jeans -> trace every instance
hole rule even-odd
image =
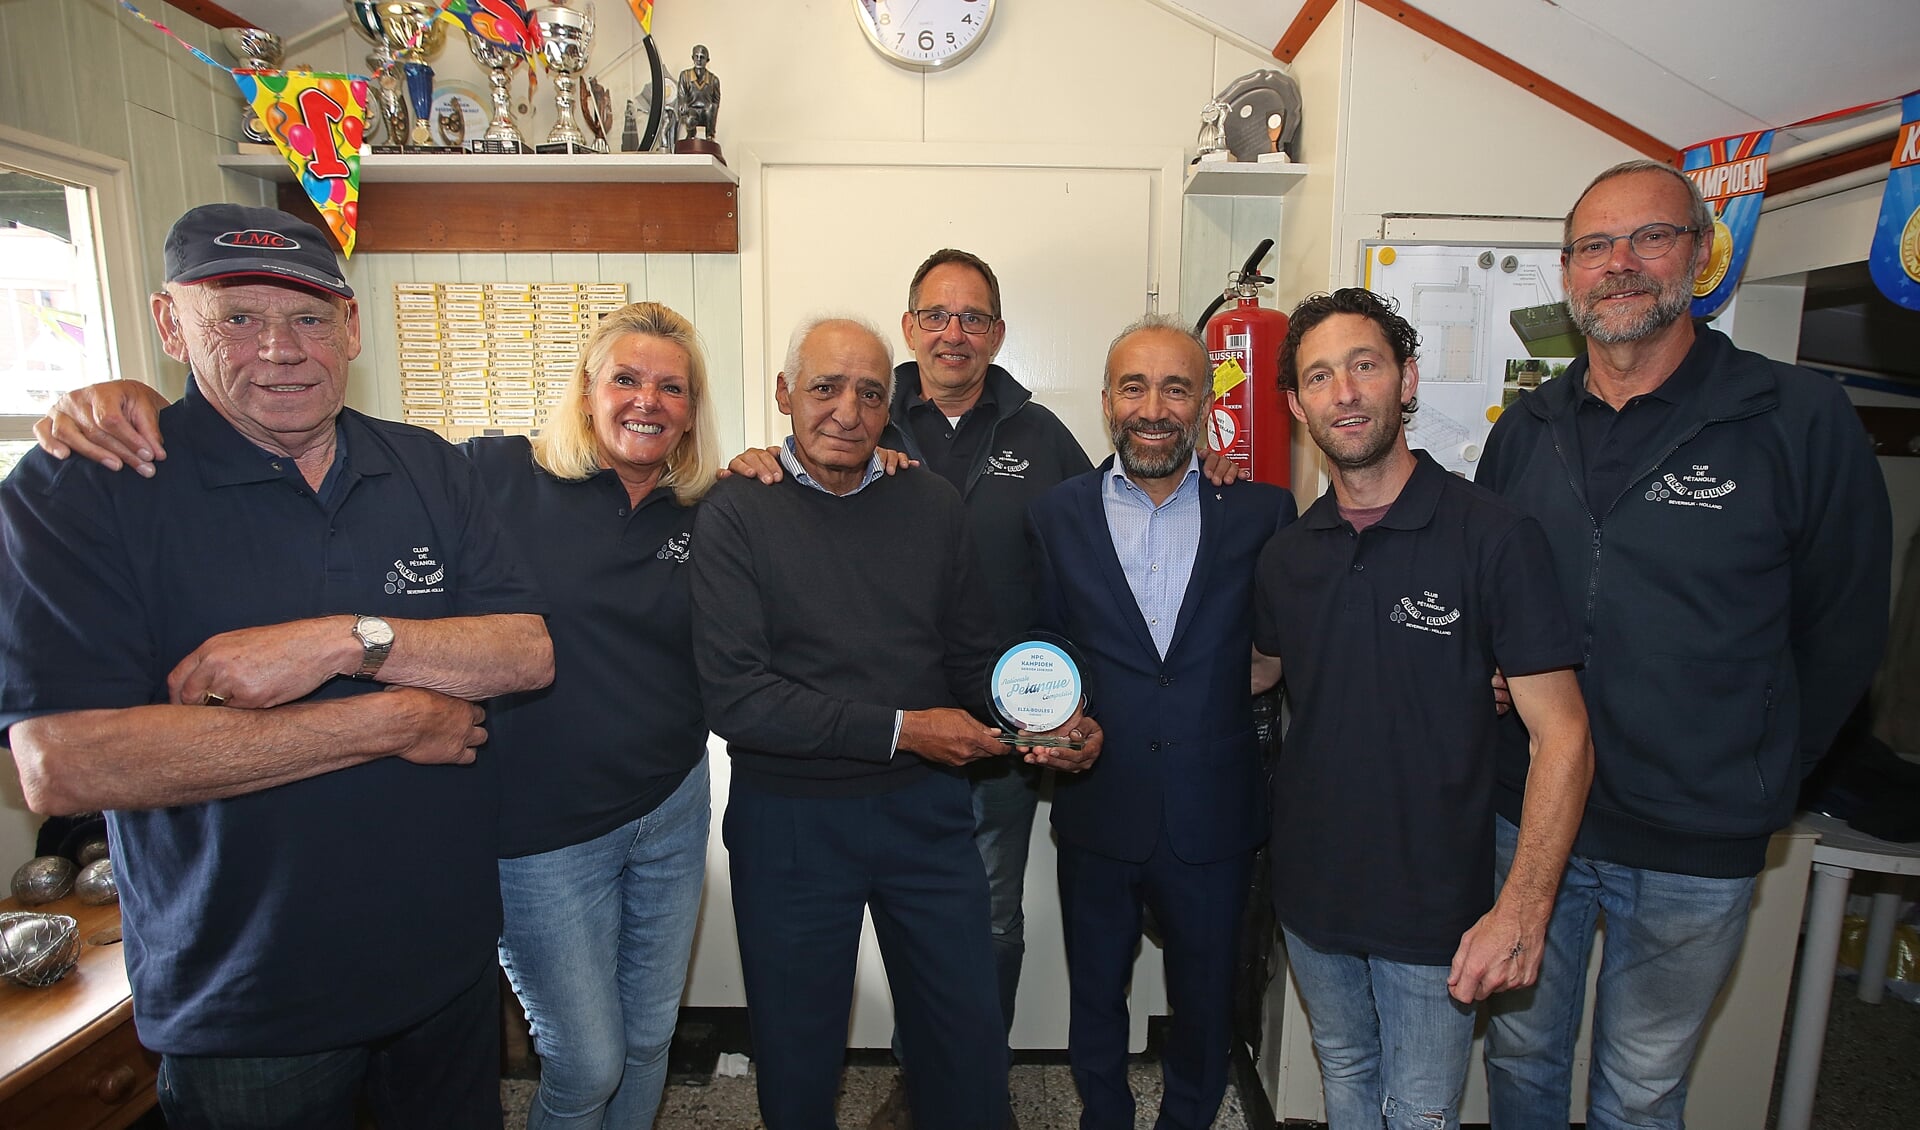
[[[503,1123],[499,1099],[497,974],[488,967],[474,984],[433,1014],[399,1033],[360,1045],[313,1054],[275,1057],[162,1056],[156,1090],[167,1124],[174,1130],[355,1130],[357,1105],[363,1098],[380,1125],[418,1130],[498,1130]]]
[[[504,914],[499,960],[526,1011],[542,1064],[540,1085],[529,1109],[528,1130],[629,1130],[652,1127],[660,1101],[701,899],[710,814],[708,766],[704,756],[672,795],[651,812],[595,839],[549,852],[498,861]]]
[[[1499,1130],[1566,1126],[1570,1114],[1571,1066],[1583,1008],[1587,965],[1598,913],[1606,912],[1607,933],[1596,993],[1586,1125],[1592,1130],[1681,1128],[1689,1073],[1705,1021],[1739,954],[1746,929],[1755,878],[1704,878],[1621,866],[1576,855],[1569,859],[1550,922],[1539,983],[1494,996],[1485,1046],[1492,1126]],[[1504,884],[1519,835],[1512,822],[1496,820],[1496,876]]]
[[[1476,1008],[1454,1000],[1448,990],[1449,966],[1409,964],[1370,955],[1321,950],[1284,928],[1287,956],[1304,1004],[1321,1066],[1328,1130],[1457,1130],[1473,1034]]]

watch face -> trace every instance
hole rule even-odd
[[[356,633],[366,646],[380,647],[392,644],[394,632],[390,624],[383,619],[375,617],[363,617],[356,623]]]
[[[857,17],[870,42],[889,60],[912,69],[932,70],[958,62],[979,45],[993,14],[994,0],[853,0]]]

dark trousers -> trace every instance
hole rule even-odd
[[[909,1063],[908,1094],[920,1130],[995,1130],[1004,1125],[1007,1066],[989,923],[987,879],[975,844],[968,784],[958,776],[934,773],[906,787],[867,798],[796,798],[773,794],[735,777],[723,823],[761,1109],[768,1130],[833,1130],[835,1099],[844,1058],[863,911],[870,908],[892,995],[899,1037]]]
[[[433,1014],[399,1033],[365,1044],[313,1054],[277,1057],[162,1056],[157,1088],[164,1116],[172,1130],[355,1130],[356,1106],[363,1100],[382,1130],[497,1130],[502,1124],[499,1085],[499,1021],[498,972],[491,964],[472,986]]]
[[[1126,991],[1142,933],[1142,907],[1151,907],[1163,939],[1171,1028],[1162,1056],[1164,1089],[1156,1130],[1204,1130],[1212,1124],[1225,1092],[1230,1060],[1233,988],[1239,930],[1252,852],[1205,864],[1189,864],[1176,857],[1163,838],[1146,862],[1127,862],[1092,853],[1063,840],[1058,846],[1058,872],[1070,987],[1069,1060],[1083,1106],[1081,1130],[1127,1130],[1134,1125],[1134,1101],[1127,1080],[1129,1014]]]

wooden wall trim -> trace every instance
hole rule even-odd
[[[1677,160],[1678,148],[1636,127],[1435,18],[1408,5],[1387,0],[1359,0],[1364,4],[1515,84],[1591,126],[1654,159],[1672,164]]]
[[[170,6],[217,30],[229,28],[252,26],[249,21],[208,0],[169,0]]]
[[[1878,140],[1776,171],[1768,169],[1766,192],[1771,196],[1879,164],[1889,163],[1893,150],[1893,138],[1885,137]]]
[[[1301,8],[1272,51],[1273,56],[1283,63],[1291,63],[1310,39],[1313,33],[1336,4],[1338,0],[1307,0]]]
[[[738,251],[736,186],[724,183],[603,183],[533,184],[376,182],[362,185],[355,252],[457,252],[734,253]],[[279,184],[280,207],[317,223],[317,218],[299,185]]]

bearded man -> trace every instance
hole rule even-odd
[[[1212,1124],[1227,1083],[1236,943],[1254,849],[1266,838],[1264,793],[1250,698],[1278,678],[1270,663],[1255,669],[1250,631],[1254,561],[1269,537],[1296,516],[1290,493],[1265,483],[1209,484],[1196,454],[1213,397],[1207,349],[1184,325],[1152,316],[1125,328],[1108,349],[1102,401],[1116,455],[1091,472],[1065,481],[1030,504],[1028,522],[1037,579],[1037,625],[1074,643],[1085,661],[1090,714],[1106,732],[1101,760],[1082,775],[1058,778],[1051,818],[1057,835],[1060,897],[1071,989],[1069,1055],[1088,1130],[1134,1126],[1134,1101],[1127,1082],[1127,983],[1142,930],[1142,908],[1151,907],[1164,942],[1172,1027],[1163,1056],[1164,1092],[1157,1126],[1200,1130]]]

